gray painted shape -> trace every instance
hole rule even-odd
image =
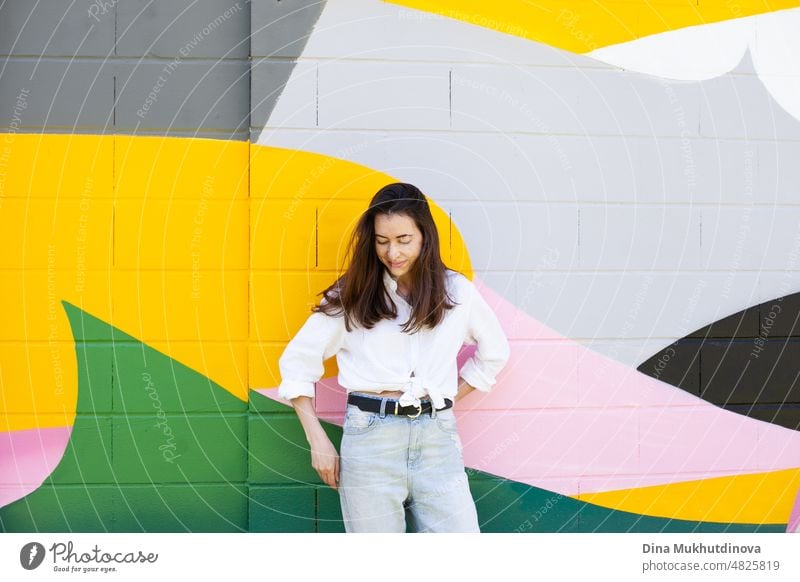
[[[223,58],[245,58],[249,57],[250,3],[245,0],[171,0],[167,2],[156,2],[152,0],[127,0],[118,4],[117,32],[118,36],[117,54],[121,56],[146,56],[196,58],[218,57]]]
[[[0,77],[0,128],[10,128],[15,131],[24,130],[38,131],[42,128],[54,129],[70,132],[76,128],[101,134],[113,127],[113,68],[111,63],[49,59],[19,58],[14,57],[7,63]],[[24,104],[18,106],[20,95]],[[20,120],[13,124],[16,116]]]
[[[118,65],[116,129],[128,133],[140,130],[162,130],[163,135],[171,135],[174,130],[182,131],[193,130],[215,131],[227,135],[235,133],[245,135],[249,124],[249,70],[246,62],[232,61],[182,61],[173,67],[174,61],[134,64],[122,64]]]
[[[252,10],[251,27],[251,52],[252,56],[299,57],[302,53],[308,38],[325,5],[325,0],[294,0],[290,2],[277,0],[262,0],[251,3]]]
[[[246,61],[182,61],[173,67],[174,61],[135,63],[116,62],[72,61],[52,59],[15,58],[9,62],[0,78],[0,103],[6,104],[0,112],[0,130],[58,133],[134,133],[138,134],[209,137],[247,141],[249,122],[249,69]],[[159,81],[159,76],[164,80],[148,110],[140,118],[136,112],[146,106],[148,96]]]
[[[97,56],[104,57],[113,53],[115,16],[113,4],[96,1],[68,2],[61,0],[40,0],[36,3],[29,0],[6,0],[0,3],[0,55],[31,56]]]
[[[274,41],[279,46],[292,39],[297,39],[289,52],[301,52],[325,2],[249,2],[245,0],[188,0],[158,4],[149,0],[99,1],[67,4],[50,0],[42,0],[34,9],[21,0],[7,0],[0,5],[0,51],[33,55],[29,58],[13,56],[5,60],[0,71],[0,131],[34,130],[45,133],[111,133],[208,137],[246,141],[250,136],[250,110],[251,106],[249,44],[251,13],[264,24],[280,19],[280,26],[251,25],[262,48]],[[294,63],[280,60],[258,66],[260,76],[253,89],[253,109],[262,127],[293,70]],[[118,55],[114,55],[115,27],[118,36]],[[74,60],[74,55],[104,58]],[[147,96],[157,88],[154,101]],[[55,57],[40,60],[40,54]]]

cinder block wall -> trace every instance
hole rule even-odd
[[[337,497],[311,470],[303,432],[290,409],[249,390],[277,385],[277,356],[341,261],[341,238],[377,185],[392,177],[421,185],[437,205],[448,264],[473,275],[511,307],[550,331],[545,339],[526,326],[508,327],[517,360],[498,386],[517,413],[549,430],[581,418],[633,424],[615,436],[615,460],[603,471],[585,459],[554,455],[545,477],[523,462],[513,477],[484,469],[469,474],[481,515],[494,531],[631,529],[632,510],[578,499],[613,472],[637,482],[666,445],[646,427],[655,414],[682,416],[685,404],[647,409],[637,400],[615,399],[588,387],[618,381],[589,352],[767,424],[798,429],[800,401],[789,363],[797,346],[797,158],[800,124],[766,92],[748,55],[730,74],[698,82],[676,82],[622,70],[607,63],[526,38],[517,30],[451,13],[452,18],[366,0],[303,2],[208,0],[161,3],[122,0],[81,4],[6,2],[0,10],[0,118],[7,134],[0,162],[0,218],[9,254],[2,262],[7,305],[26,307],[2,326],[3,362],[7,443],[23,443],[35,469],[0,483],[10,500],[22,488],[33,496],[0,509],[3,530],[342,531]],[[660,467],[675,483],[707,474],[709,456]],[[636,522],[651,530],[702,527],[668,511]],[[774,520],[720,527],[775,528]],[[467,441],[481,428],[464,421],[461,432]],[[574,39],[575,28],[562,23],[561,36]],[[489,406],[480,421],[505,414]],[[18,465],[7,451],[2,467]],[[768,315],[779,296],[782,313]]]

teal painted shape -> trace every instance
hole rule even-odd
[[[302,533],[313,533],[317,531],[316,496],[316,487],[303,485],[295,486],[254,486],[250,487],[250,531],[257,532]]]
[[[716,532],[780,532],[785,530],[785,525],[736,524],[708,522],[701,522],[654,517],[605,508],[553,492],[470,469],[470,487],[475,500],[482,532],[514,532],[519,533],[552,532],[586,533],[593,532],[612,533],[633,532],[637,533]]]
[[[218,483],[214,484],[193,483],[169,485],[161,484],[121,485],[115,490],[113,531],[118,532],[247,532],[248,489],[245,484]]]

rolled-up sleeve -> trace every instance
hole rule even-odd
[[[329,316],[322,313],[313,313],[286,347],[279,360],[279,366],[281,381],[278,392],[279,396],[288,400],[301,396],[315,397],[315,384],[322,376],[324,372],[323,362],[337,353],[341,348],[345,333],[343,316]]]
[[[462,367],[459,374],[468,384],[483,392],[489,392],[496,382],[496,377],[508,361],[510,354],[510,347],[506,336],[495,314],[474,285],[470,281],[470,306],[468,319],[466,344],[477,344],[477,348],[473,356]]]

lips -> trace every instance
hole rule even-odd
[[[401,268],[406,265],[407,261],[404,261],[400,263],[390,263],[391,268],[395,269],[400,268]]]

